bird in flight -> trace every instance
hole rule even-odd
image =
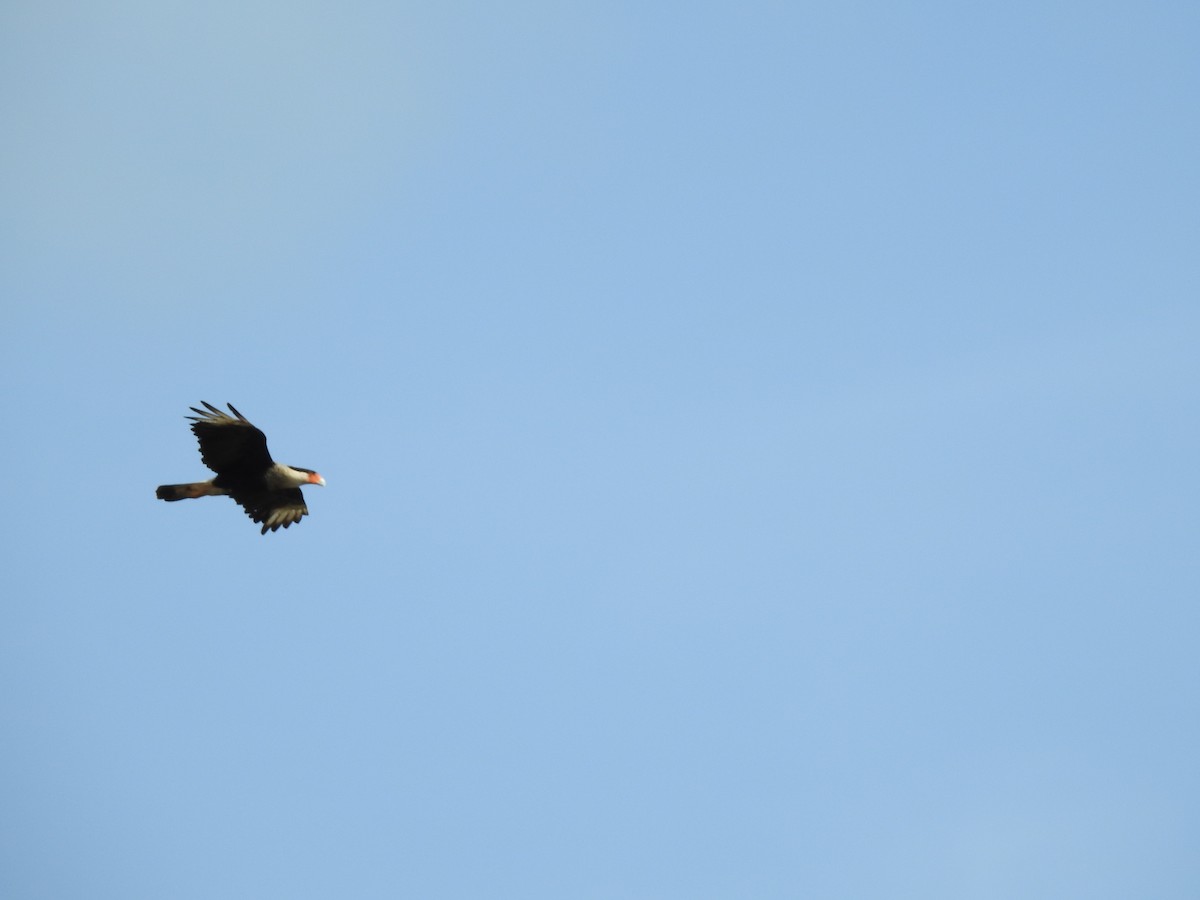
[[[275,463],[268,452],[265,435],[230,404],[232,416],[202,400],[205,410],[190,407],[198,415],[186,417],[194,423],[190,426],[198,440],[202,462],[217,475],[206,482],[158,486],[156,493],[158,499],[171,501],[208,496],[228,495],[242,507],[255,523],[262,523],[262,534],[299,522],[308,512],[300,487],[309,484],[324,486],[326,480],[312,470]]]

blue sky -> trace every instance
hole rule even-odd
[[[0,274],[5,514],[0,520],[0,894],[20,898],[745,898],[1193,898],[1200,875],[1197,457],[1200,15],[1186,3],[476,4],[8,4],[0,14]],[[160,504],[154,486],[204,476],[184,415],[201,400],[232,403],[267,432],[276,459],[323,473],[303,524],[265,537],[226,499]]]

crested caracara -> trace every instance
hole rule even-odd
[[[192,421],[191,429],[198,439],[202,462],[217,475],[207,482],[158,486],[156,493],[158,499],[169,501],[213,495],[228,495],[245,510],[255,523],[262,523],[261,534],[299,522],[308,512],[300,486],[308,484],[325,486],[325,480],[313,470],[286,466],[273,461],[268,451],[265,435],[230,404],[231,416],[202,400],[207,411],[190,408],[199,415],[186,417]]]

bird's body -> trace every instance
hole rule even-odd
[[[306,484],[325,485],[324,479],[312,470],[287,466],[274,462],[268,452],[265,435],[230,404],[231,416],[206,402],[201,403],[207,410],[191,409],[199,415],[188,417],[193,423],[191,427],[199,442],[202,462],[217,475],[211,481],[159,486],[156,492],[158,499],[170,501],[216,495],[228,495],[244,509],[254,522],[262,524],[262,534],[299,522],[308,512],[300,487]]]

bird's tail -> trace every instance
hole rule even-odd
[[[205,482],[159,486],[156,491],[156,497],[161,500],[168,501],[174,501],[211,495],[224,495],[225,491],[215,487],[212,481]]]

